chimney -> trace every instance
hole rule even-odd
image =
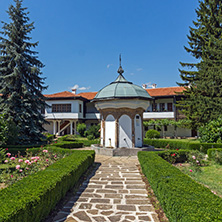
[[[76,94],[76,91],[77,89],[72,88],[72,93],[75,94]]]
[[[156,88],[157,86],[158,85],[154,83],[153,85],[152,83],[152,88]]]
[[[142,84],[142,88],[145,89],[147,88],[147,85],[146,84]]]

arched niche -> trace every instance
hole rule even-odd
[[[134,124],[135,132],[134,130],[135,134],[135,147],[142,147],[142,122],[141,118],[139,114],[136,114],[134,118]]]
[[[132,148],[132,122],[131,118],[127,115],[122,115],[119,119],[119,147],[123,147]]]
[[[105,120],[105,147],[115,147],[115,118],[111,114],[107,116]]]

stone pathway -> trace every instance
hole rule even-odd
[[[75,197],[72,197],[68,203],[58,214],[53,221],[58,222],[64,221],[69,222],[111,222],[131,222],[129,221],[137,222],[148,221],[157,222],[159,221],[153,207],[148,198],[144,183],[141,178],[137,165],[139,164],[137,157],[111,157],[96,155],[96,161],[98,168],[81,186]]]

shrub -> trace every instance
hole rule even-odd
[[[216,120],[213,120],[211,121],[207,124],[206,125],[199,128],[200,140],[200,142],[205,143],[222,143],[222,117],[220,117]]]
[[[6,156],[6,150],[1,148],[0,149],[0,164],[5,160]]]
[[[208,154],[208,158],[211,160],[214,160],[216,163],[221,164],[222,164],[222,148],[217,148],[219,149],[211,148],[213,149],[208,149],[207,154]]]
[[[188,176],[184,174],[178,169],[169,163],[158,156],[158,152],[138,152],[138,156],[141,167],[143,172],[147,178],[152,188],[166,215],[170,221],[191,221],[196,222],[203,221],[201,222],[216,221],[222,221],[222,199],[212,193],[209,189],[202,185],[197,183]]]
[[[95,139],[99,137],[100,137],[100,130],[99,132],[100,128],[100,124],[91,126],[90,127],[87,131],[86,130],[84,135],[90,140]]]
[[[147,131],[145,137],[148,139],[153,139],[160,138],[160,132],[156,131],[158,130],[151,129]]]
[[[9,222],[13,221],[22,222],[28,222],[30,221],[35,222],[43,220],[55,206],[58,201],[66,194],[66,192],[76,184],[81,176],[94,161],[94,151],[72,151],[71,155],[58,161],[44,170],[24,178],[16,183],[0,191],[0,222]]]
[[[65,141],[72,141],[72,142],[76,140],[76,136],[74,135],[66,135],[62,137],[61,136],[60,140]]]
[[[77,132],[83,137],[86,130],[86,124],[82,123],[79,123],[77,126]]]
[[[55,143],[54,146],[58,147],[71,149],[74,148],[82,148],[83,147],[83,143],[81,142],[76,142],[66,141],[62,141],[59,143]]]
[[[188,141],[169,139],[160,139],[156,140],[150,139],[144,139],[144,144],[151,145],[157,148],[161,148],[176,149],[183,149],[194,150],[198,150],[204,153],[207,153],[207,150],[211,148],[222,148],[222,144],[220,143],[203,143],[192,141]]]
[[[55,135],[48,133],[43,133],[43,134],[45,137],[46,138],[41,140],[43,141],[47,141],[45,142],[50,143],[55,139]]]

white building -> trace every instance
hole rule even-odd
[[[42,113],[45,115],[45,119],[51,124],[44,126],[47,131],[52,134],[62,135],[67,134],[75,134],[77,124],[84,122],[88,128],[91,125],[100,123],[102,117],[92,101],[98,92],[88,92],[76,94],[75,90],[72,92],[66,91],[48,95],[45,95],[46,99],[46,103],[50,106]],[[177,110],[175,105],[177,101],[181,99],[182,95],[178,95],[177,92],[181,92],[185,89],[182,87],[176,87],[154,88],[148,89],[143,86],[148,93],[153,99],[151,101],[147,101],[147,108],[143,114],[143,121],[151,119],[164,119],[164,118],[177,120],[185,117]],[[189,129],[177,129],[177,135],[181,137],[187,137],[196,136],[196,132]],[[165,128],[167,137],[170,137],[174,135],[173,127],[169,126]],[[147,127],[144,131],[148,130]]]

